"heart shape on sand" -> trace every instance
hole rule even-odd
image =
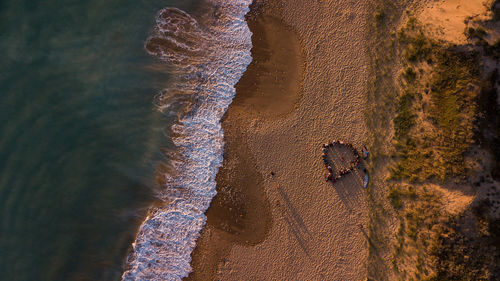
[[[328,176],[326,177],[326,181],[331,181],[333,184],[343,176],[349,173],[355,169],[359,162],[359,154],[357,150],[350,144],[335,140],[334,142],[328,143],[323,144],[323,162],[328,171]]]

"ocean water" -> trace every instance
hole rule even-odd
[[[235,85],[243,74],[251,60],[251,33],[245,20],[251,0],[207,0],[203,12],[195,16],[177,8],[166,8],[159,11],[156,18],[156,27],[146,44],[146,51],[171,67],[172,81],[155,99],[157,106],[166,114],[176,117],[171,129],[172,142],[177,149],[169,154],[172,160],[162,179],[164,188],[158,196],[164,204],[153,209],[140,227],[136,240],[133,244],[133,251],[127,262],[127,269],[123,275],[123,280],[180,280],[191,272],[190,256],[200,232],[206,220],[205,212],[216,193],[215,177],[222,162],[223,150],[223,133],[220,122],[235,94]]]
[[[174,6],[187,11],[199,9],[200,0],[1,0],[0,5],[0,275],[0,280],[12,281],[35,280],[120,280],[133,241],[150,205],[160,199],[164,188],[155,181],[155,169],[159,162],[169,163],[161,149],[173,150],[174,146],[170,128],[176,121],[178,115],[160,111],[154,103],[157,94],[168,87],[176,74],[167,63],[148,53],[144,47],[147,39],[154,32],[156,12],[167,6]]]
[[[252,0],[71,0],[21,1],[7,0],[0,3],[0,178],[0,280],[179,280],[190,273],[190,255],[206,219],[204,214],[216,192],[215,176],[222,162],[223,134],[220,121],[235,94],[234,87],[250,62],[251,34],[244,19]]]

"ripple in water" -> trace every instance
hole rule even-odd
[[[234,86],[243,74],[251,60],[251,33],[243,17],[248,11],[251,0],[211,0],[215,10],[208,23],[203,25],[188,14],[176,8],[165,8],[158,12],[154,34],[146,41],[146,51],[173,66],[173,72],[178,79],[168,88],[162,91],[156,99],[157,106],[163,113],[181,112],[172,128],[173,141],[178,149],[171,158],[172,172],[164,174],[165,189],[158,195],[166,204],[162,207],[154,207],[140,228],[132,252],[128,259],[128,267],[123,276],[123,280],[180,280],[191,272],[190,255],[206,219],[204,214],[216,192],[215,177],[222,162],[223,148],[223,133],[220,121],[235,94]]]

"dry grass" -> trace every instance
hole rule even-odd
[[[395,100],[398,92],[393,80],[393,69],[397,62],[394,27],[398,25],[404,6],[403,4],[396,4],[392,1],[376,1],[377,6],[374,12],[367,21],[372,23],[369,34],[370,48],[367,50],[372,58],[370,66],[371,79],[368,84],[367,103],[367,109],[365,113],[365,119],[370,132],[369,143],[371,155],[371,161],[369,167],[371,179],[370,187],[366,191],[369,210],[368,241],[369,248],[367,266],[368,280],[388,280],[392,274],[391,266],[387,261],[392,254],[390,248],[391,241],[389,231],[392,217],[391,210],[386,198],[387,188],[384,180],[386,163],[389,158],[389,144],[392,138],[392,121],[394,113]]]
[[[399,53],[404,57],[403,64],[406,69],[402,75],[405,80],[402,84],[403,90],[396,108],[396,116],[394,120],[395,140],[395,153],[397,160],[392,173],[392,179],[407,179],[413,182],[421,182],[426,180],[433,179],[443,182],[448,177],[462,176],[466,174],[466,168],[463,155],[470,147],[473,142],[473,125],[477,111],[475,102],[480,91],[477,66],[474,53],[470,52],[457,51],[440,45],[432,39],[425,36],[418,22],[414,19],[410,19],[407,25],[398,33]],[[421,69],[418,73],[413,69]]]
[[[439,225],[445,220],[446,216],[443,213],[440,193],[428,186],[415,186],[407,184],[390,184],[390,190],[389,197],[399,221],[399,225],[395,241],[393,247],[393,254],[392,265],[400,280],[425,280],[430,278],[435,275],[434,265],[436,259],[432,252],[436,244],[431,241],[436,241],[439,234]]]
[[[398,53],[402,63],[401,93],[398,98],[395,108],[393,154],[394,162],[390,179],[401,182],[390,184],[388,199],[393,207],[399,226],[393,242],[393,255],[392,264],[398,280],[438,280],[439,270],[438,265],[444,256],[437,255],[443,248],[440,242],[446,240],[443,235],[446,223],[453,217],[447,211],[438,191],[425,184],[429,180],[443,183],[448,179],[466,175],[467,169],[464,159],[464,154],[470,147],[473,142],[473,130],[477,107],[475,102],[480,92],[477,65],[474,52],[458,51],[439,44],[425,35],[418,22],[410,17],[407,23],[398,33]]]
[[[467,208],[457,214],[450,213],[444,200],[446,196],[436,186],[424,184],[420,185],[400,183],[390,185],[389,199],[393,207],[399,223],[393,244],[393,252],[392,265],[398,280],[491,280],[492,274],[491,265],[495,265],[495,246],[498,242],[498,234],[490,233],[496,229],[492,226],[499,222],[491,221],[481,216],[481,205],[475,209]]]
[[[374,49],[385,51],[372,53],[372,76],[368,101],[371,105],[366,114],[367,124],[372,132],[372,173],[375,177],[367,196],[370,208],[368,276],[370,280],[398,279],[403,280],[455,280],[453,275],[447,275],[446,271],[464,273],[464,276],[479,276],[485,272],[475,273],[460,269],[464,263],[454,262],[458,254],[448,250],[451,232],[455,233],[454,215],[447,213],[439,191],[426,184],[430,181],[441,183],[449,179],[466,175],[467,169],[463,156],[473,142],[473,130],[477,109],[475,102],[480,91],[475,53],[454,50],[426,37],[415,19],[410,18],[405,26],[395,36],[387,37],[391,32],[390,27],[396,25],[401,7],[381,0],[373,16]],[[399,87],[393,82],[397,80],[393,71],[396,67],[401,69]],[[382,179],[387,162],[391,168],[390,178]],[[390,233],[390,225],[396,223],[397,233]],[[468,244],[464,242],[460,246],[466,250]],[[386,248],[392,249],[388,256]]]

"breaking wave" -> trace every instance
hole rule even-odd
[[[132,251],[127,260],[127,268],[122,277],[123,280],[179,280],[191,273],[190,256],[200,232],[206,220],[205,212],[216,193],[215,177],[222,162],[223,148],[223,133],[220,121],[235,94],[234,86],[243,74],[251,60],[251,33],[244,18],[249,9],[251,0],[211,0],[214,9],[208,20],[202,24],[185,12],[175,8],[164,8],[157,13],[155,32],[146,42],[146,51],[172,65],[178,79],[160,93],[155,100],[158,108],[167,114],[173,112],[178,113],[177,121],[171,128],[173,141],[177,149],[171,156],[171,172],[162,175],[165,187],[158,196],[165,202],[165,206],[153,208],[139,229]]]

